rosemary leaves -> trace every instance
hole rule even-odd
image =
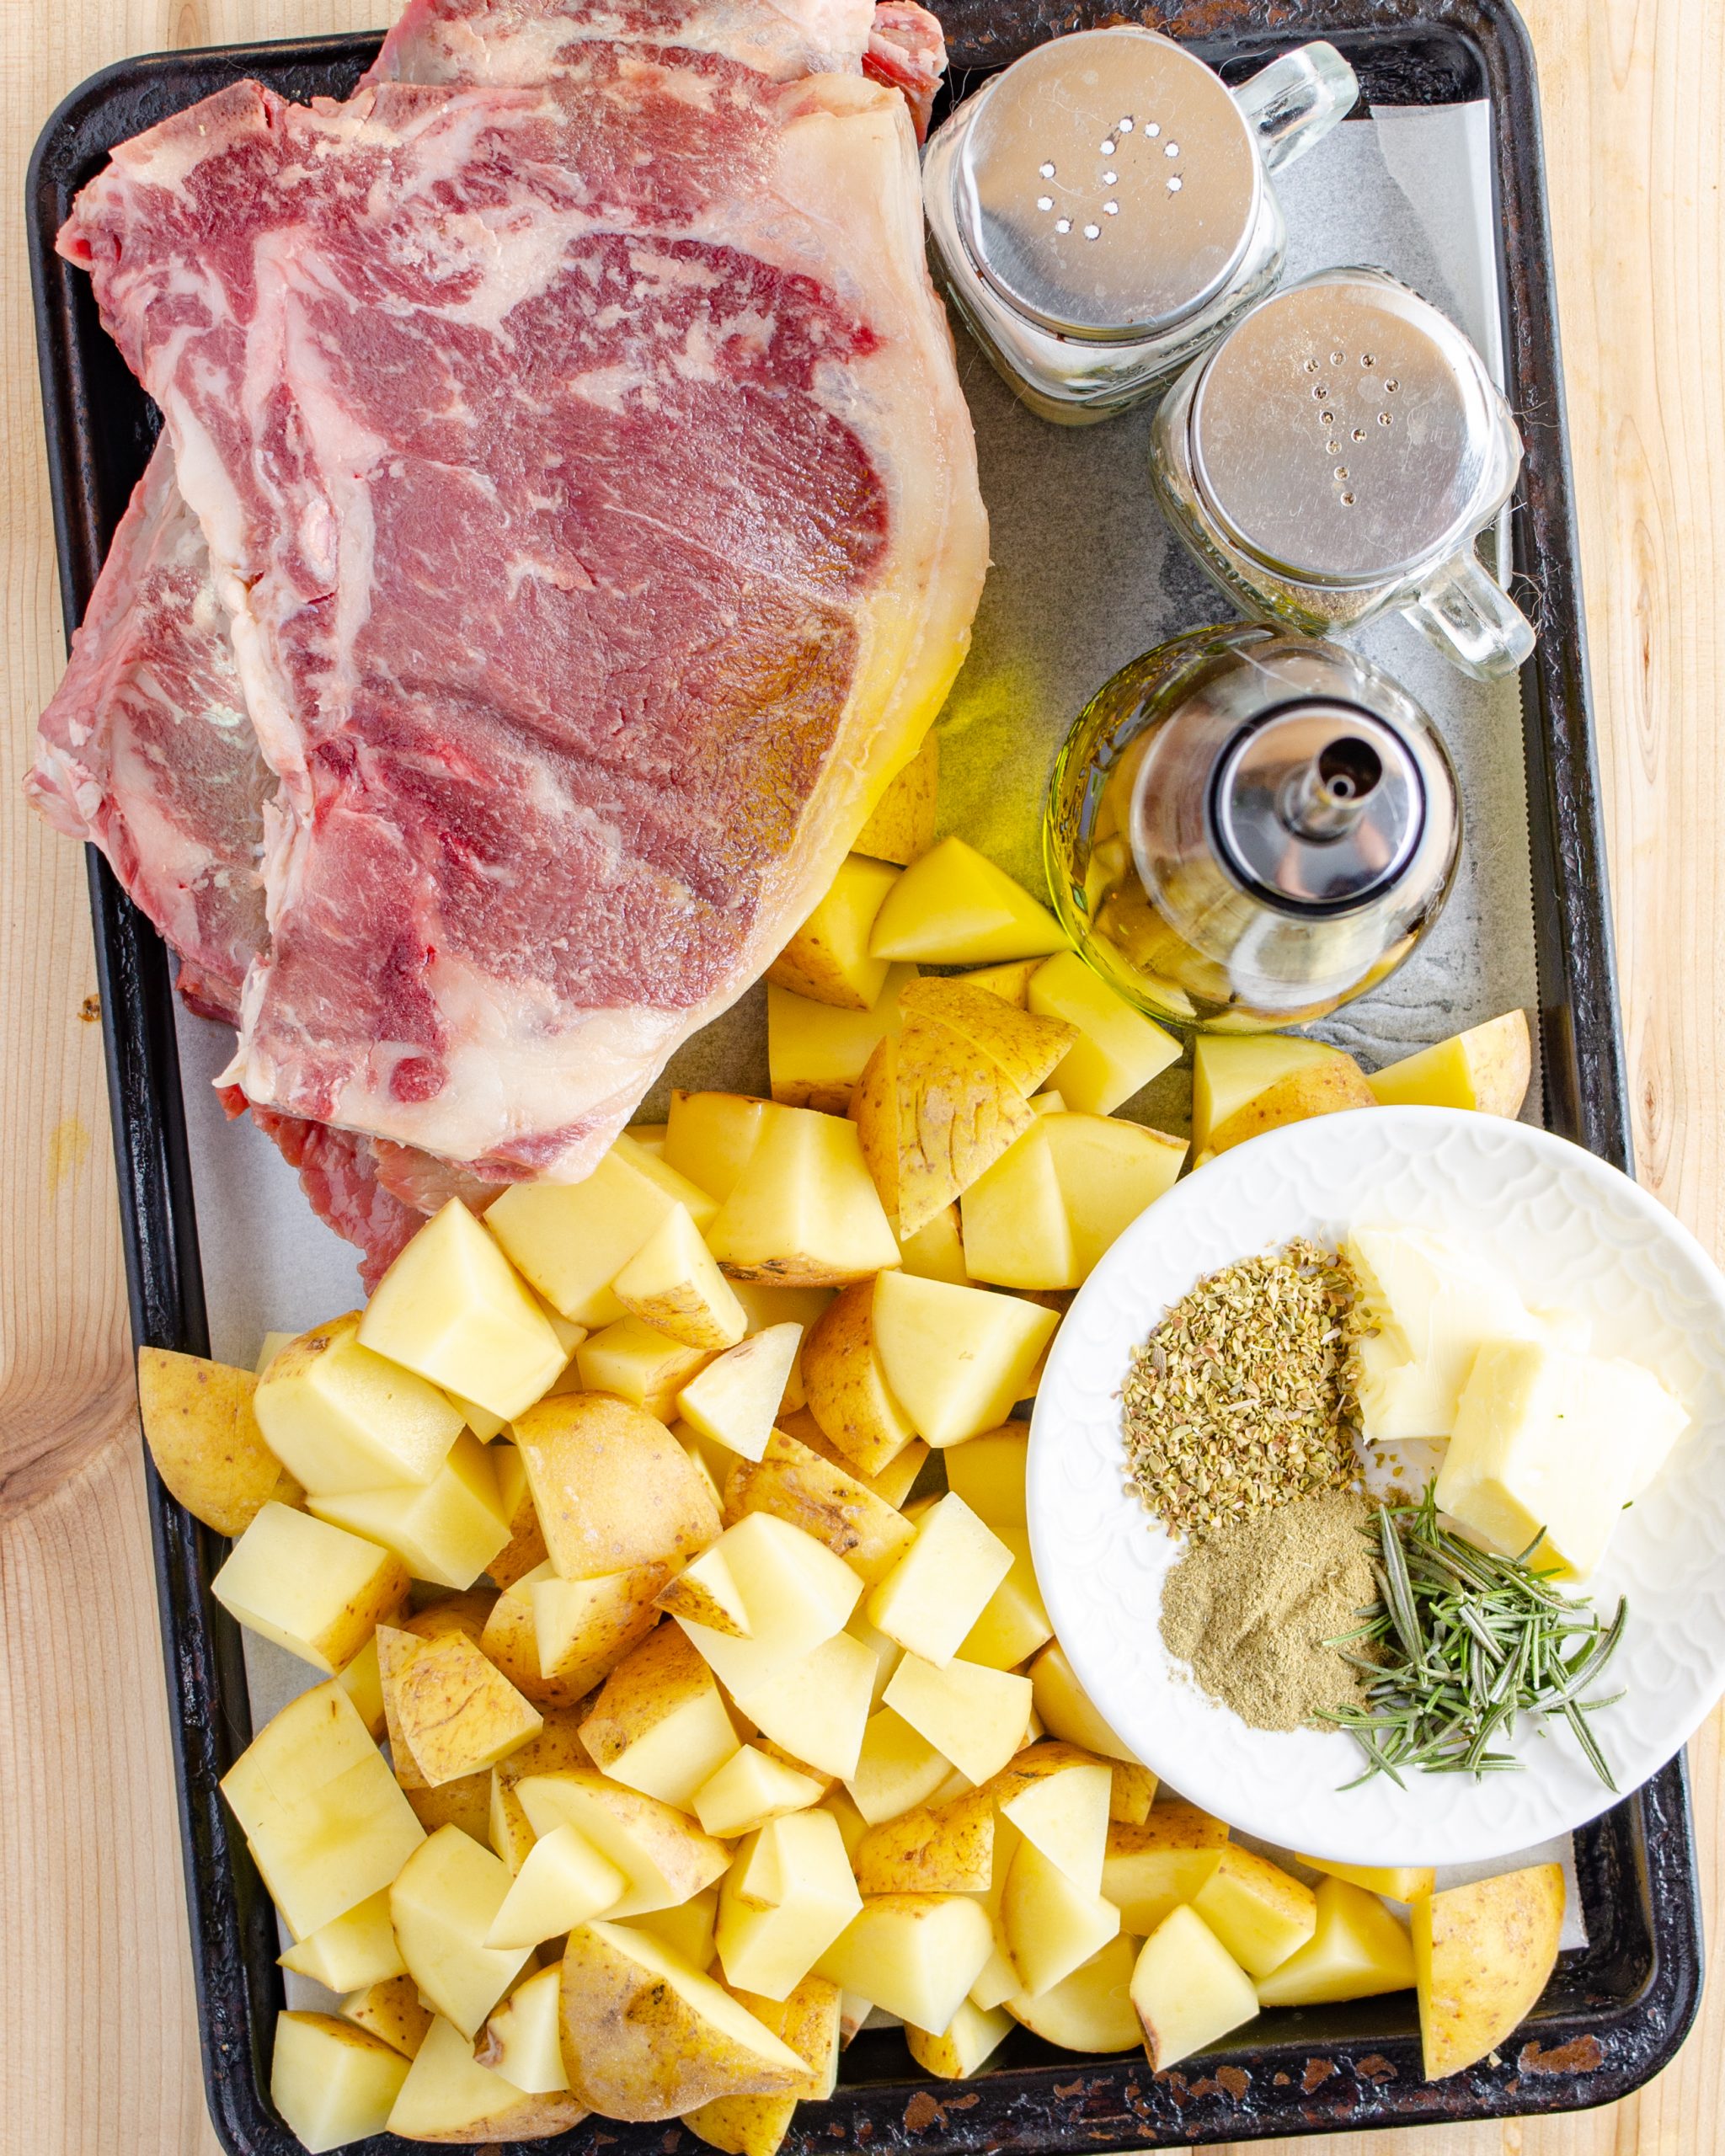
[[[1401,1769],[1480,1774],[1519,1769],[1522,1761],[1493,1744],[1511,1739],[1518,1716],[1564,1719],[1599,1778],[1615,1792],[1616,1785],[1587,1718],[1617,1699],[1586,1699],[1620,1642],[1628,1612],[1621,1599],[1609,1625],[1589,1604],[1564,1596],[1522,1556],[1510,1559],[1482,1550],[1439,1525],[1433,1484],[1418,1503],[1379,1507],[1370,1526],[1379,1599],[1360,1626],[1330,1642],[1356,1662],[1365,1678],[1365,1703],[1325,1710],[1322,1717],[1351,1732],[1365,1754],[1368,1765],[1349,1788],[1382,1772],[1402,1785]]]

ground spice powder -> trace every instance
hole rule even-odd
[[[1369,1544],[1362,1532],[1369,1513],[1364,1500],[1351,1492],[1332,1491],[1228,1522],[1185,1549],[1167,1576],[1162,1604],[1161,1631],[1169,1652],[1189,1665],[1200,1687],[1257,1729],[1288,1731],[1310,1722],[1321,1710],[1363,1703],[1360,1674],[1327,1641],[1355,1630],[1378,1593]]]

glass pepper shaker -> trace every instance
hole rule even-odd
[[[1170,39],[1136,25],[1123,24],[1051,39],[991,78],[937,131],[925,152],[924,199],[937,266],[959,312],[1006,382],[1041,417],[1074,424],[1102,419],[1148,397],[1278,280],[1285,255],[1286,228],[1269,179],[1330,131],[1359,94],[1353,71],[1332,45],[1317,41],[1281,56],[1232,93],[1213,71]]]
[[[1283,289],[1249,312],[1167,392],[1151,424],[1151,473],[1171,525],[1219,584],[1257,616],[1317,636],[1341,633],[1398,608],[1462,671],[1487,680],[1514,670],[1533,650],[1534,629],[1477,557],[1474,542],[1511,496],[1523,452],[1514,418],[1470,342],[1439,310],[1386,272],[1367,267],[1326,271]]]
[[[1048,878],[1061,922],[1086,958],[1123,996],[1156,1017],[1215,1030],[1263,1031],[1318,1019],[1380,982],[1409,955],[1442,910],[1461,854],[1461,810],[1452,767],[1439,737],[1415,700],[1388,675],[1338,644],[1291,637],[1257,624],[1201,630],[1172,639],[1129,664],[1101,687],[1076,722],[1055,766],[1044,826]]]

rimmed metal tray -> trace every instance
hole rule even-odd
[[[971,2083],[932,2082],[917,2071],[896,2031],[864,2034],[844,2054],[841,2086],[830,2103],[801,2106],[787,2146],[793,2154],[864,2143],[956,2150],[1075,2151],[1428,2123],[1578,2108],[1624,2097],[1670,2060],[1695,2017],[1701,1984],[1701,1932],[1685,1767],[1680,1757],[1576,1838],[1588,1947],[1565,1956],[1515,2052],[1434,2086],[1422,2081],[1412,1994],[1265,2015],[1227,2044],[1152,2076],[1140,2053],[1086,2060],[1018,2031]],[[1130,13],[1187,41],[1228,76],[1244,76],[1292,42],[1327,36],[1354,64],[1367,104],[1491,101],[1511,398],[1527,444],[1513,526],[1519,596],[1543,628],[1522,683],[1546,1124],[1625,1169],[1631,1157],[1552,288],[1536,94],[1528,36],[1507,0],[1146,0]],[[51,242],[75,195],[116,144],[238,78],[254,76],[291,99],[347,94],[377,46],[375,34],[162,55],[117,64],[75,90],[45,128],[29,168],[27,199],[51,483],[67,630],[82,616],[113,531],[154,440],[158,417],[99,324],[88,281],[55,258]],[[268,2068],[274,2014],[283,2001],[273,1911],[216,1785],[252,1732],[238,1629],[208,1591],[227,1546],[175,1505],[152,1476],[150,1499],[207,2092],[216,2131],[235,2156],[290,2156],[300,2146],[269,2104]],[[208,1335],[164,947],[91,849],[88,862],[134,1335],[138,1342],[202,1353]],[[1047,36],[1119,18],[1104,0],[942,0],[956,92]],[[665,2153],[700,2146],[676,2124],[635,2128],[595,2120],[550,2147]],[[414,2146],[386,2135],[363,2144],[371,2152]]]

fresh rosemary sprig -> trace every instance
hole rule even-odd
[[[1523,1762],[1493,1743],[1512,1738],[1517,1717],[1562,1716],[1598,1776],[1615,1794],[1616,1785],[1586,1717],[1614,1700],[1583,1698],[1602,1673],[1621,1638],[1628,1609],[1621,1598],[1608,1627],[1590,1604],[1567,1598],[1528,1562],[1541,1538],[1514,1560],[1482,1550],[1439,1525],[1433,1482],[1418,1504],[1379,1505],[1372,1529],[1380,1599],[1359,1630],[1329,1642],[1366,1675],[1365,1705],[1325,1710],[1324,1717],[1354,1736],[1369,1763],[1348,1788],[1384,1772],[1402,1787],[1401,1769],[1480,1774],[1517,1770]]]

